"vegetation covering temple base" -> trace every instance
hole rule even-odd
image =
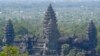
[[[74,34],[73,35],[73,36],[62,37],[62,36],[59,31],[57,26],[57,22],[56,15],[53,9],[51,4],[50,4],[45,14],[45,17],[43,21],[43,33],[41,37],[32,36],[34,35],[28,33],[24,35],[22,39],[15,39],[15,37],[13,36],[15,36],[12,20],[8,20],[5,26],[4,32],[3,45],[2,44],[1,49],[2,49],[0,55],[3,56],[3,55],[6,56],[6,55],[9,56],[9,55],[14,56],[25,56],[25,55],[28,56],[65,56],[64,52],[63,54],[62,51],[62,45],[66,44],[70,47],[67,50],[67,54],[65,55],[71,56],[71,54],[69,54],[69,52],[74,51],[75,51],[75,55],[78,56],[98,56],[96,50],[95,51],[97,44],[97,32],[95,24],[92,19],[91,21],[90,21],[87,27],[86,36],[84,37],[80,37]],[[23,55],[22,54],[26,53],[27,54]],[[5,45],[6,47],[6,48],[4,47]],[[12,50],[11,52],[9,51]],[[16,53],[11,53],[14,52]],[[16,47],[13,47],[14,46]],[[9,52],[6,52],[7,51]]]

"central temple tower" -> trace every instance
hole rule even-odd
[[[45,37],[48,41],[47,42],[47,46],[49,54],[55,54],[56,53],[57,55],[57,49],[58,51],[57,47],[58,49],[58,44],[57,43],[60,36],[60,34],[57,27],[57,22],[54,10],[53,9],[51,4],[50,4],[45,14],[45,17],[43,23],[43,31],[44,39]]]

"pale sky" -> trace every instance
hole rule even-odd
[[[75,2],[86,1],[100,1],[100,0],[0,0],[0,2],[4,1],[5,2],[9,1],[10,2],[18,2],[29,1],[29,2],[32,1],[30,2],[34,1],[32,2],[37,1],[46,1],[59,2],[64,2],[71,1]]]
[[[0,0],[1,1],[100,1],[100,0]]]

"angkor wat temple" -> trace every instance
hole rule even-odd
[[[22,38],[24,39],[17,40],[16,41],[14,37],[15,35],[13,25],[12,20],[8,20],[6,24],[5,25],[3,42],[4,43],[2,47],[6,45],[11,45],[18,46],[20,48],[20,52],[23,53],[26,51],[28,51],[28,54],[31,56],[37,55],[46,56],[50,55],[53,56],[62,56],[61,51],[62,47],[60,47],[64,44],[68,44],[70,46],[69,50],[70,50],[74,48],[76,49],[76,52],[83,52],[82,55],[85,56],[98,56],[96,55],[96,51],[95,49],[97,45],[97,32],[95,24],[92,19],[89,23],[88,25],[87,23],[86,37],[82,38],[75,35],[67,37],[63,37],[61,36],[59,31],[57,27],[57,22],[56,15],[53,9],[51,4],[50,4],[45,14],[45,17],[43,21],[43,33],[41,37],[37,38],[31,35],[32,34],[27,34]]]

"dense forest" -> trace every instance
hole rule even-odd
[[[84,31],[86,31],[86,27],[89,21],[89,20],[93,19],[95,23],[98,31],[97,39],[98,37],[98,45],[96,49],[99,53],[100,51],[100,24],[99,26],[100,22],[100,2],[70,2],[64,3],[66,2],[59,3],[61,2],[55,3],[52,2],[54,9],[55,10],[58,22],[56,23],[58,23],[58,27],[62,36],[66,36],[75,34],[81,37],[84,36],[85,36],[86,32]],[[27,32],[34,35],[39,37],[40,36],[41,36],[43,30],[43,26],[44,12],[45,12],[48,5],[48,3],[46,2],[41,3],[41,2],[34,3],[30,2],[28,4],[22,3],[9,3],[5,2],[7,3],[0,2],[0,38],[1,40],[4,36],[3,33],[4,26],[6,22],[6,20],[11,19],[13,20],[14,26],[16,37],[17,38],[22,38],[20,37],[24,35],[23,34],[27,33]],[[67,48],[66,46],[68,45],[65,45],[64,47],[65,49]],[[64,51],[67,53],[66,50]],[[68,55],[71,56],[71,54]],[[73,53],[73,50],[72,51]]]

